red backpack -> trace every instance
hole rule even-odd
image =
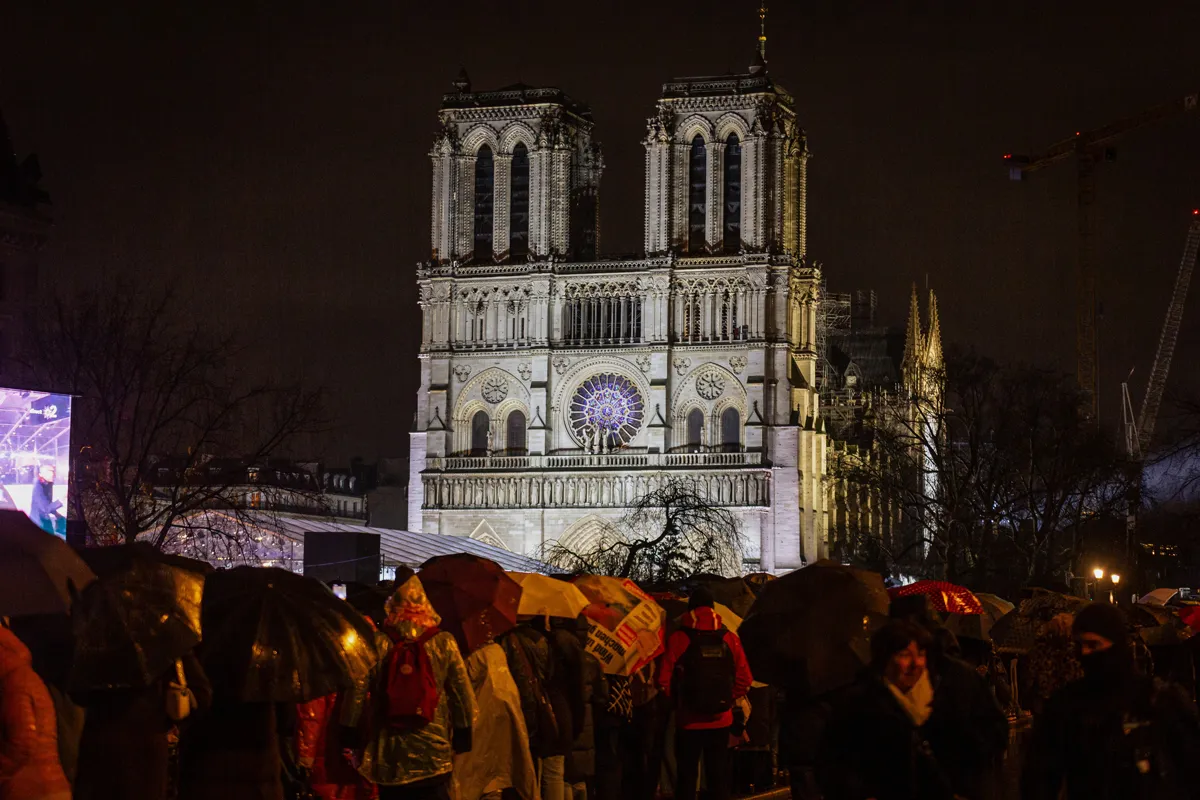
[[[424,644],[440,632],[438,628],[430,628],[415,640],[394,642],[386,663],[386,723],[389,728],[407,731],[420,729],[434,719],[440,694],[433,668]]]

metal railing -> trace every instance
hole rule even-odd
[[[619,451],[594,455],[582,451],[544,455],[512,456],[495,455],[487,456],[450,456],[427,459],[427,469],[438,471],[473,471],[488,470],[511,471],[553,469],[613,468],[726,467],[763,466],[763,452],[638,453]]]

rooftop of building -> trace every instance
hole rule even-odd
[[[586,104],[576,100],[559,88],[533,86],[520,82],[492,90],[472,91],[471,83],[464,68],[452,85],[455,90],[443,95],[441,109],[453,110],[534,105],[558,105],[587,121],[592,121],[592,111]]]

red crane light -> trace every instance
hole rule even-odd
[[[1200,216],[1200,209],[1193,209],[1192,213],[1194,217],[1195,216]]]

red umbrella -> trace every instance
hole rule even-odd
[[[1190,605],[1181,607],[1176,610],[1180,619],[1191,628],[1200,632],[1200,606],[1192,606]]]
[[[983,605],[972,592],[964,587],[941,581],[923,580],[906,586],[890,588],[887,593],[893,598],[920,595],[929,596],[935,609],[945,613],[980,615],[984,613]]]
[[[454,634],[465,655],[491,642],[498,636],[515,627],[522,590],[519,584],[506,574],[500,565],[488,559],[468,554],[454,554],[432,558],[423,565],[419,576],[429,600],[442,619],[441,628]]]

